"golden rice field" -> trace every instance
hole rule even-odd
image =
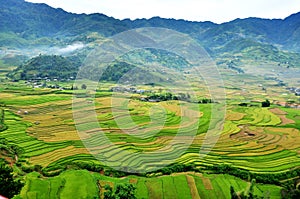
[[[198,154],[204,142],[211,115],[211,104],[192,104],[178,101],[156,102],[145,102],[135,99],[119,99],[112,101],[111,97],[98,95],[95,99],[75,98],[73,103],[86,105],[76,109],[72,109],[72,95],[64,92],[53,93],[49,90],[25,92],[8,90],[0,93],[0,102],[4,104],[5,122],[8,128],[0,133],[0,137],[4,137],[9,141],[15,143],[24,149],[22,156],[32,164],[46,166],[58,164],[74,160],[85,155],[87,160],[95,161],[92,155],[102,154],[110,161],[113,166],[122,166],[128,164],[141,169],[151,168],[151,164],[167,164],[175,158],[178,163],[189,163],[193,162],[198,166],[226,163],[255,172],[282,172],[300,166],[300,153],[299,110],[274,106],[270,108],[250,107],[241,107],[235,104],[228,104],[223,131],[213,147],[209,144],[203,148],[201,153],[208,153],[203,157]],[[156,153],[160,151],[156,158],[161,158],[159,162],[153,162],[144,159],[137,153]],[[84,117],[80,119],[80,124],[75,125],[73,115],[82,113]],[[95,121],[83,114],[96,113]],[[189,147],[185,148],[184,143],[192,143]],[[106,138],[106,141],[100,140],[101,136]],[[82,129],[81,133],[76,132],[78,128]],[[41,92],[40,96],[33,92]],[[83,145],[88,142],[88,147]]]

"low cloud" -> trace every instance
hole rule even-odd
[[[83,49],[85,46],[83,43],[79,42],[72,44],[67,46],[63,48],[58,49],[57,52],[60,54],[65,54],[70,53],[77,50]]]

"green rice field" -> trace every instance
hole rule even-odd
[[[199,198],[230,198],[230,186],[233,186],[236,191],[245,191],[249,185],[249,183],[238,178],[228,175],[212,175],[196,173],[191,172],[174,174],[170,176],[164,176],[153,178],[147,178],[134,176],[130,176],[121,179],[117,178],[106,177],[99,174],[92,174],[87,171],[69,170],[53,178],[41,178],[40,174],[36,173],[27,174],[26,183],[20,195],[23,199],[30,198],[76,198],[102,198],[105,191],[106,190],[102,188],[107,184],[114,188],[117,184],[130,183],[136,187],[136,194],[137,198],[149,198],[154,199],[165,198],[169,199],[176,198],[180,199]],[[268,196],[275,199],[280,197],[280,187],[272,185],[255,184],[254,189],[254,193],[259,196]],[[97,190],[99,185],[100,191]]]

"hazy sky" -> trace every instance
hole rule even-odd
[[[238,18],[254,17],[269,18],[284,18],[292,14],[300,11],[300,0],[26,0],[32,2],[46,3],[55,8],[60,7],[69,12],[82,13],[101,13],[120,19],[129,18],[133,19],[140,18],[150,18],[154,16],[158,16],[166,18],[185,19],[195,21],[212,21],[217,23],[226,22]]]

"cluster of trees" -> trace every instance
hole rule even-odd
[[[104,175],[108,176],[117,177],[123,177],[129,174],[131,174],[135,172],[133,171],[124,172],[116,170],[115,170],[111,168],[103,166],[104,165],[95,164],[92,162],[78,161],[74,161],[76,162],[69,162],[65,164],[57,164],[49,166],[44,168],[39,165],[30,166],[20,165],[23,171],[29,173],[33,171],[36,171],[47,177],[51,177],[59,175],[60,173],[68,169],[83,169],[94,172],[102,172],[103,170]]]
[[[246,107],[248,106],[248,104],[243,102],[244,103],[240,103],[239,106]]]
[[[95,164],[92,162],[77,161],[75,162],[70,162],[64,165],[57,164],[52,166],[47,167],[38,169],[37,168],[36,166],[27,167],[23,166],[22,170],[26,172],[38,171],[45,176],[54,176],[58,175],[63,171],[67,169],[84,169],[95,172],[99,172],[103,171],[103,174],[106,176],[119,177],[123,177],[129,175],[133,175],[131,174],[142,176],[147,176],[152,174],[154,173],[138,173],[138,172],[134,170],[130,170],[129,168],[122,168],[122,171],[116,170],[112,168],[101,165]],[[172,173],[184,172],[189,171],[193,171],[200,172],[200,169],[196,168],[197,167],[193,164],[183,164],[176,163],[169,165],[159,170],[155,171],[155,173],[159,173],[164,175],[168,175]]]
[[[205,104],[208,104],[213,103],[213,100],[211,99],[204,98],[197,103]]]
[[[86,90],[87,89],[87,85],[86,84],[82,84],[81,87],[81,89]],[[73,85],[72,85],[70,89],[71,90],[78,90],[78,87]]]
[[[59,174],[67,169],[67,165],[57,165],[53,167],[43,167],[40,165],[33,165],[23,164],[21,159],[16,164],[17,166],[21,168],[23,172],[28,173],[35,171],[38,172],[44,176],[48,177],[52,177],[60,175]]]
[[[269,173],[253,173],[249,171],[233,167],[233,166],[225,164],[221,164],[219,165],[207,166],[206,170],[207,169],[210,170],[215,173],[220,174],[224,174],[224,173],[232,175],[240,178],[245,180],[252,179],[256,179],[257,182],[267,184],[272,184],[281,185],[280,181],[293,178],[300,176],[300,168],[299,168],[285,172],[273,174]]]
[[[105,168],[101,165],[98,165],[86,162],[76,161],[78,162],[73,162],[72,164],[73,168],[84,169],[91,171],[98,172],[102,171]]]
[[[264,107],[270,107],[271,104],[269,100],[267,98],[265,101],[261,102],[261,106]],[[259,105],[257,104],[249,104],[244,102],[237,105],[240,105],[238,106],[246,107],[251,106],[249,107],[255,106],[259,107]]]
[[[199,168],[198,170],[194,164],[181,164],[175,163],[173,164],[172,164],[161,169],[156,172],[158,172],[162,173],[164,175],[169,175],[173,173],[185,172],[190,171],[200,171]]]
[[[262,107],[270,107],[271,104],[269,100],[267,98],[266,100],[262,102]]]
[[[190,101],[191,97],[190,94],[180,93],[178,95],[174,95],[171,93],[167,92],[165,93],[155,93],[155,94],[153,93],[148,96],[144,98],[144,100],[149,101],[166,101],[175,100]]]
[[[191,99],[191,95],[188,93],[179,93],[175,95],[171,93],[167,92],[165,93],[159,93],[152,94],[145,98],[143,98],[144,100],[151,101],[151,100],[156,101],[163,101],[178,100],[190,102],[192,101]],[[213,103],[213,100],[211,99],[204,98],[194,103],[206,104]]]
[[[104,199],[136,199],[137,197],[135,196],[136,188],[131,184],[118,184],[114,190],[108,185],[105,186]]]
[[[176,100],[180,99],[179,98],[178,96],[174,95],[173,94],[168,92],[169,93],[161,94],[153,94],[148,97],[151,101],[151,99],[153,100],[157,99],[161,101]],[[185,97],[185,95],[181,95],[184,97]]]

